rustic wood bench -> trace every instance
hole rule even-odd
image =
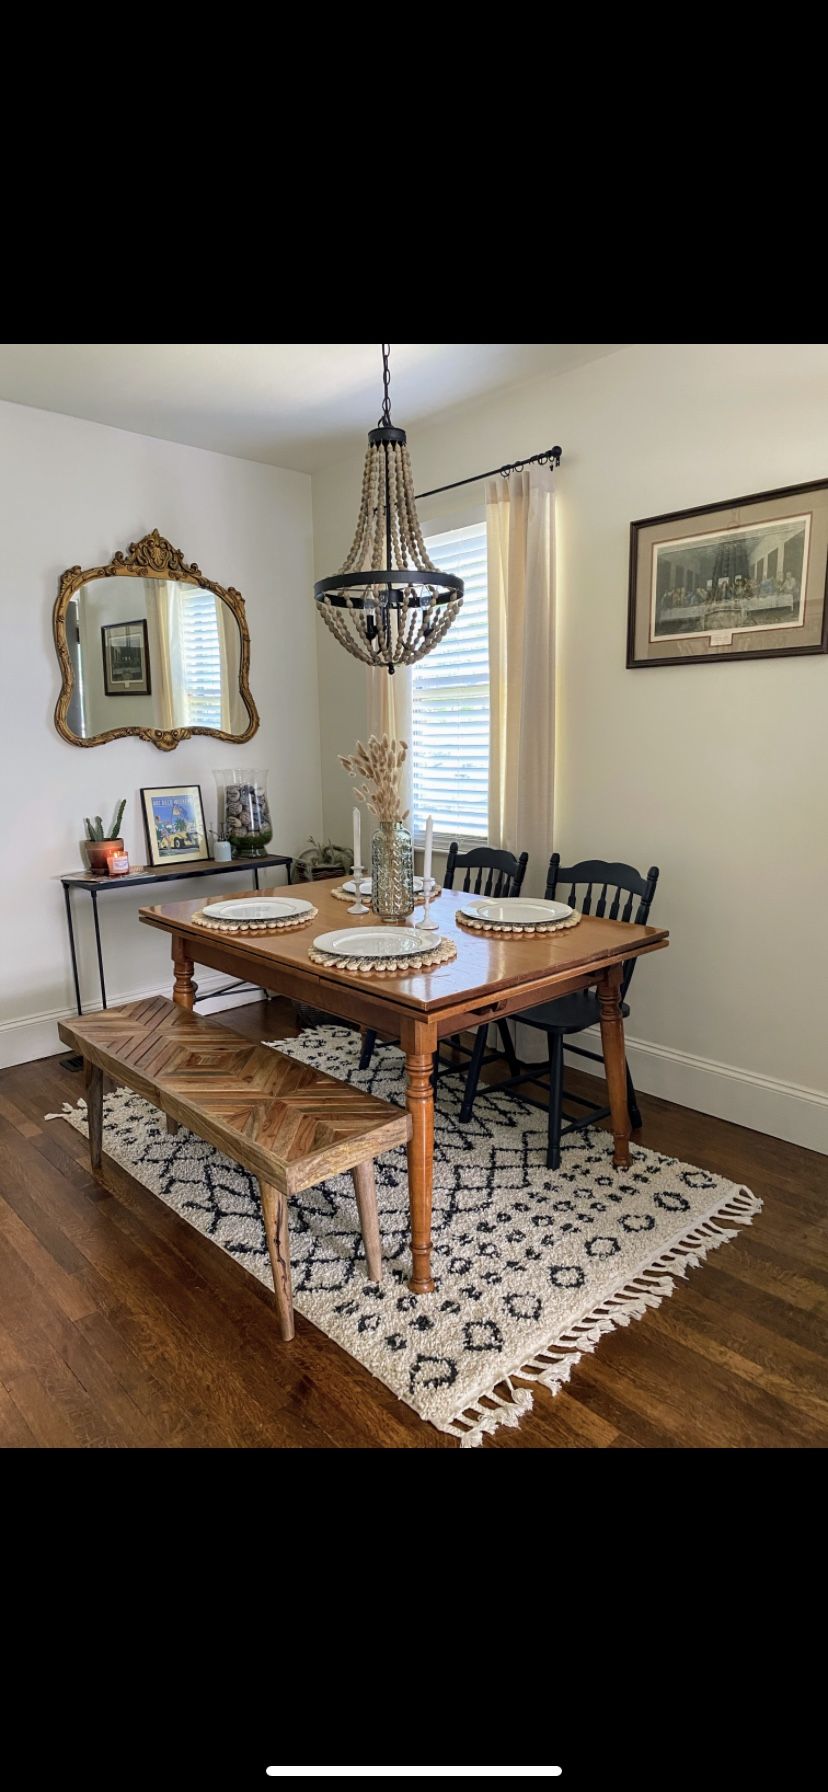
[[[281,1332],[286,1340],[294,1335],[287,1206],[288,1197],[346,1169],[352,1173],[370,1280],[381,1280],[382,1267],[373,1160],[383,1152],[409,1140],[411,1117],[403,1110],[250,1039],[209,1018],[195,1015],[161,996],[152,998],[58,1023],[59,1036],[85,1059],[90,1150],[93,1170],[101,1169],[104,1076],[127,1086],[162,1110],[172,1123],[182,1124],[244,1166],[258,1181]]]

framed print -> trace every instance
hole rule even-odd
[[[145,618],[134,621],[107,625],[101,627],[103,656],[105,695],[110,696],[151,694],[151,682],[147,622]]]
[[[201,789],[200,785],[142,788],[141,793],[150,862],[154,866],[209,859]]]
[[[627,668],[828,652],[828,479],[633,522],[631,528]]]

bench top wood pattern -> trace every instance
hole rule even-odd
[[[57,1023],[62,1040],[116,1081],[122,1082],[289,1196],[363,1162],[409,1139],[412,1123],[406,1111],[337,1080],[276,1050],[255,1044],[225,1026],[189,1012],[163,997],[154,998]]]

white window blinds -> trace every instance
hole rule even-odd
[[[221,728],[221,655],[219,637],[218,605],[223,601],[207,591],[180,589],[181,650],[188,720],[191,726]]]
[[[432,814],[435,844],[444,847],[454,838],[460,842],[486,840],[488,832],[489,719],[489,676],[486,525],[482,522],[426,538],[429,556],[442,571],[457,573],[465,580],[464,604],[440,645],[412,668],[412,833],[421,843],[427,816]]]

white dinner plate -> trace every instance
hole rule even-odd
[[[372,888],[372,880],[369,878],[361,881],[360,888],[360,894],[365,895],[370,895]],[[344,891],[348,893],[355,893],[355,883],[352,877],[341,886]],[[413,886],[415,893],[422,892],[423,886],[423,882],[422,878],[415,876],[413,880]]]
[[[313,944],[316,949],[332,955],[346,957],[384,958],[413,956],[426,950],[433,951],[435,943],[432,934],[410,928],[366,927],[331,931],[315,938]]]
[[[271,921],[298,918],[311,912],[312,904],[305,900],[270,897],[238,898],[209,904],[207,914],[218,919],[232,921]]]
[[[570,905],[554,901],[525,899],[519,897],[494,900],[477,900],[464,906],[461,913],[491,926],[522,926],[541,925],[570,918],[574,911]]]

